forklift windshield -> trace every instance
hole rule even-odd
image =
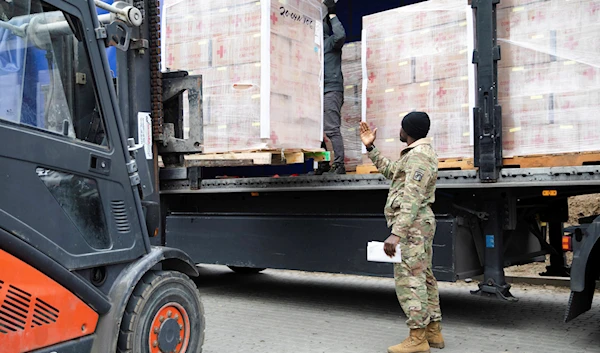
[[[97,101],[88,56],[82,36],[78,19],[39,0],[0,0],[0,92],[0,120],[6,121],[73,139],[104,146],[109,146],[105,136],[105,130],[98,104],[89,104]]]

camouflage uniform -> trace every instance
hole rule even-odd
[[[431,145],[431,139],[421,139],[402,151],[400,160],[393,162],[386,158],[375,148],[369,152],[369,157],[384,176],[392,181],[385,208],[385,214],[388,226],[392,228],[392,233],[400,238],[400,245],[402,262],[393,265],[397,297],[408,319],[407,324],[411,329],[424,328],[432,321],[442,321],[437,283],[432,271],[432,244],[436,226],[435,217],[430,205],[434,203],[438,163],[437,156]]]

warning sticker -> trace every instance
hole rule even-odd
[[[152,123],[150,113],[142,112],[138,112],[138,143],[144,145],[144,149],[147,160],[153,159],[152,143]]]

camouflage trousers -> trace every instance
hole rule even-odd
[[[394,264],[394,273],[396,293],[401,306],[408,319],[406,323],[410,329],[426,327],[430,321],[438,321],[442,320],[437,282],[432,272],[433,240],[436,226],[435,218],[428,218],[415,221],[415,227],[409,229],[408,234],[400,238],[400,243],[402,262]]]

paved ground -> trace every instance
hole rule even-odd
[[[203,267],[198,287],[203,296],[207,325],[204,353],[373,353],[386,352],[386,347],[400,342],[406,335],[405,319],[396,300],[391,279],[267,270],[262,274],[251,276],[236,275],[224,267]],[[516,352],[533,353],[600,352],[600,292],[597,296],[592,310],[569,324],[564,324],[562,320],[569,293],[567,288],[539,287],[516,285],[511,292],[521,300],[514,304],[470,295],[469,290],[477,286],[472,283],[447,284],[443,282],[440,287],[445,336],[447,348],[436,353]]]

